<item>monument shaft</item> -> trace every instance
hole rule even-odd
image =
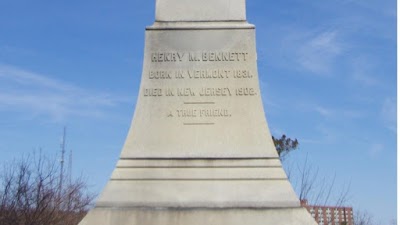
[[[255,45],[255,27],[245,22],[245,0],[156,0],[156,23],[146,29],[146,43],[141,84],[134,118],[119,160],[110,180],[98,200],[95,207],[80,224],[84,225],[115,224],[119,225],[150,224],[182,225],[193,224],[309,224],[315,223],[306,210],[302,208],[284,172],[272,141],[263,110],[257,70],[257,57]]]
[[[247,25],[236,29],[227,25],[219,27],[203,27],[200,31],[192,28],[183,28],[175,30],[152,27],[146,30],[146,46],[144,58],[144,67],[140,92],[134,119],[121,158],[259,158],[277,158],[265,121],[264,111],[262,107],[257,74],[254,27]]]

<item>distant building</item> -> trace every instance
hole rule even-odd
[[[307,200],[302,200],[301,205],[308,210],[311,215],[316,221],[319,225],[354,225],[353,215],[353,211],[352,207],[338,207],[324,206],[320,206],[308,205],[308,204]]]

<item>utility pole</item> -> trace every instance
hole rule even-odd
[[[72,149],[70,149],[69,155],[68,170],[68,179],[69,179],[68,181],[70,185],[72,182]]]
[[[64,125],[63,134],[60,147],[61,147],[61,152],[60,167],[61,165],[60,172],[60,179],[59,188],[60,192],[62,190],[64,174],[64,164],[65,148],[65,142],[66,132],[66,128]]]

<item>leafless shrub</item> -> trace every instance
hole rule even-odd
[[[68,180],[65,179],[65,174],[61,172],[57,160],[52,160],[41,154],[34,154],[10,163],[6,164],[0,172],[0,224],[5,225],[76,225],[86,213],[91,204],[94,196],[87,191],[87,185],[82,179]]]
[[[375,225],[375,223],[372,214],[369,214],[371,213],[365,211],[361,212],[362,211],[356,211],[354,215],[354,225]]]
[[[303,162],[286,161],[284,166],[289,179],[294,187],[298,195],[300,200],[307,200],[310,204],[317,205],[321,205],[342,206],[347,203],[350,197],[350,183],[346,184],[338,184],[336,180],[336,174],[332,177],[325,176],[320,173],[319,168],[313,165],[309,162],[307,156]]]

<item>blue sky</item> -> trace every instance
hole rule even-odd
[[[279,1],[247,0],[247,17],[249,22],[256,25],[259,74],[264,105],[271,132],[278,136],[284,133],[300,141],[300,149],[287,160],[302,162],[306,158],[325,177],[336,177],[336,183],[343,184],[351,183],[351,194],[348,203],[356,209],[369,211],[383,225],[396,218],[396,159],[397,131],[396,18],[396,0],[283,0]],[[48,154],[58,154],[63,125],[67,125],[67,149],[73,149],[73,170],[75,175],[84,174],[94,191],[100,191],[114,168],[131,122],[140,82],[144,44],[144,28],[154,22],[154,1],[108,1],[102,0],[53,1],[0,0],[0,165],[40,148]]]

